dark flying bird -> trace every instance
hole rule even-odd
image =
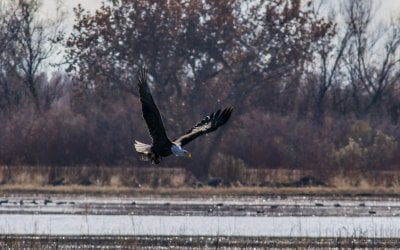
[[[135,144],[134,147],[139,154],[141,160],[151,160],[153,164],[159,164],[162,157],[166,157],[172,154],[179,156],[191,157],[190,153],[182,147],[201,135],[217,130],[217,128],[223,125],[227,122],[231,115],[233,108],[229,107],[211,114],[203,119],[183,135],[176,139],[171,141],[167,136],[159,110],[152,97],[147,81],[147,73],[145,69],[142,69],[138,76],[138,84],[143,116],[152,138],[152,145],[146,144],[135,140]]]

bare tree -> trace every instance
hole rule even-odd
[[[342,88],[342,83],[340,79],[344,63],[345,53],[349,45],[352,34],[351,30],[345,26],[338,27],[334,20],[337,16],[335,15],[336,10],[331,9],[330,14],[331,24],[335,23],[333,30],[330,34],[312,45],[314,59],[307,65],[306,86],[304,86],[306,92],[306,96],[312,97],[311,102],[314,117],[316,121],[321,122],[326,110],[328,97],[334,87]],[[322,1],[317,5],[313,5],[313,15],[318,16],[320,15],[321,5],[325,3]]]
[[[0,109],[4,111],[10,107],[14,103],[13,99],[15,99],[15,93],[13,93],[13,88],[16,86],[13,86],[10,80],[13,69],[13,62],[10,57],[10,53],[12,46],[13,41],[17,40],[18,35],[20,28],[18,22],[17,11],[10,3],[6,1],[0,3]]]
[[[392,21],[389,25],[379,24],[379,28],[371,29],[373,17],[372,8],[372,2],[356,1],[349,1],[346,7],[346,15],[348,24],[351,29],[353,35],[352,46],[348,54],[353,56],[352,60],[348,60],[348,64],[355,70],[349,73],[357,76],[352,78],[353,93],[354,101],[358,105],[357,114],[367,115],[372,108],[381,106],[388,95],[398,83],[400,76],[400,72],[398,69],[400,62],[400,27],[397,21]]]
[[[62,20],[59,15],[58,19],[50,21],[48,20],[44,21],[36,20],[41,3],[40,0],[19,0],[18,7],[21,14],[20,19],[21,31],[19,34],[19,38],[17,47],[17,51],[20,55],[21,60],[18,66],[23,73],[23,81],[27,88],[32,98],[37,110],[40,110],[40,98],[38,92],[38,85],[35,79],[44,63],[55,51],[55,44],[62,39],[62,34],[59,29]]]
[[[0,32],[5,34],[3,39],[8,41],[0,45],[0,53],[4,60],[1,80],[4,94],[6,98],[7,105],[11,105],[14,99],[18,96],[18,100],[28,95],[32,101],[36,110],[40,110],[40,97],[38,91],[38,85],[37,78],[48,62],[47,60],[55,53],[57,44],[61,41],[63,35],[61,31],[61,25],[64,15],[60,10],[61,4],[57,9],[57,16],[53,19],[40,19],[39,14],[41,4],[41,0],[28,0],[8,1],[2,1],[4,13],[3,24],[7,26],[5,30]],[[6,50],[2,50],[6,46]]]

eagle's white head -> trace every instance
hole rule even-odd
[[[184,156],[190,158],[191,158],[191,153],[184,149],[180,146],[174,143],[173,143],[171,147],[171,150],[175,156]]]

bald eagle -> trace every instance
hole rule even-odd
[[[147,72],[145,69],[141,69],[138,76],[138,84],[143,116],[146,123],[152,139],[152,145],[146,144],[135,140],[134,146],[141,159],[145,161],[151,160],[152,164],[159,164],[162,157],[166,157],[172,154],[179,156],[191,157],[191,153],[184,149],[182,147],[201,135],[217,130],[217,128],[223,125],[227,122],[231,115],[233,108],[229,107],[212,113],[204,118],[184,134],[178,138],[171,141],[167,136],[159,110],[152,97],[147,81]]]

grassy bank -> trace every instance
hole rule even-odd
[[[196,188],[190,187],[168,188],[154,188],[148,187],[140,188],[120,187],[98,186],[81,186],[77,185],[55,186],[46,185],[44,186],[20,185],[1,185],[0,192],[4,195],[22,194],[25,195],[44,194],[55,195],[59,194],[78,195],[92,195],[97,196],[108,195],[126,197],[132,196],[136,197],[145,196],[192,197],[227,196],[272,196],[281,195],[326,196],[377,196],[400,197],[400,187],[389,188],[381,187],[350,188],[346,187],[343,188],[339,187],[283,187],[279,188],[265,187],[220,187],[216,188],[210,187],[202,187]]]
[[[339,173],[334,176],[315,177],[312,172],[307,171],[280,169],[272,170],[262,170],[250,169],[242,173],[240,180],[228,181],[219,177],[211,177],[206,180],[198,180],[189,172],[181,168],[164,168],[148,167],[144,168],[116,167],[56,167],[8,166],[0,166],[0,192],[5,193],[42,193],[97,194],[134,195],[167,195],[190,196],[225,195],[274,195],[278,194],[287,195],[388,195],[397,196],[400,192],[400,172],[374,172],[358,174],[354,173],[349,174]]]

